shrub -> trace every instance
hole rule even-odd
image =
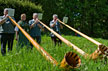
[[[22,13],[26,13],[27,17],[27,21],[28,20],[32,19],[32,14],[35,12],[43,12],[41,6],[39,5],[36,6],[35,4],[30,2],[31,1],[27,1],[13,0],[0,0],[0,12],[1,10],[0,15],[3,15],[3,12],[4,8],[14,8],[15,10],[15,18],[17,22],[20,18],[20,16]]]

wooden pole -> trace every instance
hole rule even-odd
[[[22,29],[22,27],[20,27],[9,15],[9,19],[13,22],[11,23],[14,23],[20,30],[26,37],[35,47],[47,60],[51,60],[49,61],[55,65],[59,64],[58,63],[54,58],[41,47],[29,34]]]

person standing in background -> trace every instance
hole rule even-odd
[[[17,49],[18,47],[23,48],[25,46],[30,47],[26,45],[29,45],[28,41],[29,42],[27,38],[25,36],[19,29],[16,25],[15,29],[16,35],[16,40],[18,40],[18,45]],[[18,23],[25,31],[29,33],[29,25],[26,21],[26,14],[21,14],[21,19]],[[18,37],[19,34],[19,39]]]
[[[8,51],[12,51],[13,46],[14,34],[15,33],[14,30],[15,25],[12,23],[8,17],[9,17],[8,14],[8,10],[6,9],[4,9],[4,15],[2,17],[0,21],[0,25],[2,28],[2,30],[0,30],[1,40],[1,54],[4,55],[6,54],[6,45],[8,42]],[[13,16],[12,19],[14,19],[15,20]]]
[[[29,21],[30,31],[30,35],[33,39],[37,39],[36,40],[39,45],[41,42],[41,30],[44,31],[43,27],[42,26],[38,21],[38,14],[37,13],[33,13],[33,19]],[[33,45],[31,43],[31,48],[33,48]]]
[[[51,21],[50,22],[50,28],[56,32],[61,35],[60,28],[63,29],[63,26],[57,21],[58,17],[55,13],[53,16],[53,20]],[[55,45],[55,47],[58,42],[58,45],[62,44],[62,41],[58,38],[51,32],[50,37],[51,35],[51,38]]]

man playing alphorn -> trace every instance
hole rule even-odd
[[[14,36],[14,29],[15,25],[12,23],[8,17],[9,17],[8,14],[8,10],[6,9],[4,9],[4,14],[1,19],[0,22],[0,26],[2,26],[2,30],[0,30],[1,40],[1,51],[2,55],[5,55],[6,53],[6,45],[8,42],[8,51],[12,51],[13,44]],[[14,19],[13,16],[12,18]]]
[[[62,29],[64,27],[57,21],[58,17],[55,13],[53,16],[53,20],[51,22],[50,20],[50,25],[51,29],[52,29],[56,32],[61,35],[60,28]],[[58,38],[51,32],[50,36],[51,34],[51,38],[55,45],[55,47],[58,42],[58,45],[62,44],[62,41]]]
[[[38,22],[38,14],[37,13],[33,13],[33,19],[29,21],[30,29],[30,36],[35,39],[36,39],[37,43],[39,43],[40,45],[41,41],[41,30],[43,30],[43,29],[42,25]],[[33,47],[32,43],[31,45],[31,49]]]

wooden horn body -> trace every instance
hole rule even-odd
[[[20,27],[9,15],[9,18],[12,22],[13,23],[17,26],[20,30],[26,37],[35,47],[45,58],[55,65],[59,64],[58,63],[54,58],[41,47],[29,34],[25,31],[24,31],[22,27]]]
[[[41,24],[51,32],[61,40],[70,47],[71,47],[82,55],[85,56],[89,55],[82,50],[76,46],[66,39],[64,38],[60,35],[54,31],[42,22],[39,20],[38,20]]]
[[[64,23],[58,19],[59,22],[67,27],[73,31],[77,33],[83,37],[87,39],[98,46],[97,50],[89,56],[93,59],[99,58],[97,57],[101,55],[103,54],[103,55],[108,57],[108,47],[107,47],[101,43],[100,43],[97,41],[91,38],[77,30],[68,25]]]
[[[58,65],[58,62],[48,53],[33,39],[27,32],[23,30],[23,28],[18,25],[10,16],[9,18],[12,22],[13,23],[15,24],[26,37],[35,47],[45,58],[55,65]],[[68,61],[69,64],[66,64],[69,66],[71,67],[69,68],[78,68],[80,66],[81,62],[80,57],[79,59],[78,55],[74,53],[73,56],[75,54],[75,56],[74,57],[70,56],[69,58],[67,54],[65,57],[65,59],[73,59],[73,60],[77,62],[75,63],[74,64],[71,60],[66,60],[67,63]],[[63,65],[62,63],[64,62],[62,60],[60,67],[64,68],[68,68],[64,66]],[[76,67],[73,67],[70,65],[74,65]],[[71,61],[70,64],[69,62],[70,61]],[[78,66],[77,67],[77,65],[78,65]]]

